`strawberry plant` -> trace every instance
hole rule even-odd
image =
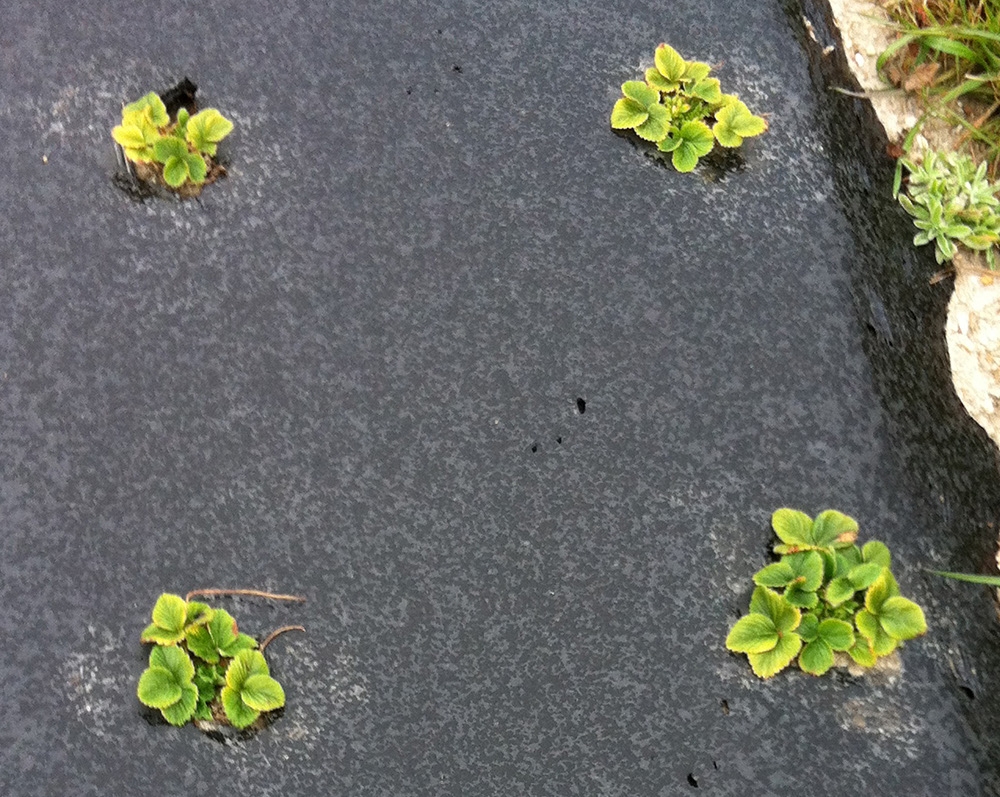
[[[232,614],[190,599],[194,594],[247,594],[281,600],[303,600],[295,597],[243,590],[208,590],[189,594],[187,598],[167,593],[160,595],[153,608],[152,622],[142,633],[141,642],[155,644],[149,655],[149,665],[139,678],[137,696],[142,704],[160,711],[166,722],[180,727],[189,722],[220,722],[241,729],[249,727],[264,713],[280,708],[286,703],[282,686],[272,676],[262,650],[279,634],[289,630],[305,630],[300,626],[286,626],[275,631],[262,643],[240,631]]]
[[[854,519],[834,510],[823,511],[814,519],[796,510],[781,508],[772,515],[772,527],[781,541],[773,550],[782,558],[758,571],[753,577],[756,587],[751,598],[750,613],[737,621],[728,634],[725,647],[734,652],[747,654],[754,673],[763,679],[773,676],[796,660],[801,670],[816,676],[826,673],[837,662],[837,654],[845,654],[862,667],[871,668],[879,658],[889,655],[904,642],[927,632],[923,611],[917,604],[901,596],[891,569],[891,555],[882,542],[870,541],[860,548],[855,543],[859,526]]]
[[[186,107],[180,107],[172,118],[160,94],[151,92],[138,100],[123,107],[121,124],[113,128],[112,137],[121,148],[127,162],[134,164],[139,177],[149,182],[162,184],[184,196],[195,196],[203,186],[225,172],[215,159],[218,144],[233,130],[233,124],[214,108],[204,109],[192,115]]]
[[[759,135],[767,129],[767,120],[751,113],[747,106],[734,95],[722,94],[719,79],[709,77],[711,69],[706,63],[687,61],[669,45],[662,44],[655,50],[654,65],[646,71],[644,81],[626,81],[622,86],[623,97],[616,102],[611,112],[611,127],[618,130],[632,130],[639,138],[656,145],[659,152],[670,153],[673,166],[680,172],[692,172],[700,159],[712,151],[716,143],[723,147],[734,148],[741,146],[745,138]]]

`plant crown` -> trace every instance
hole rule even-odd
[[[225,717],[229,724],[239,729],[248,727],[263,713],[284,706],[285,697],[282,687],[270,674],[269,667],[254,638],[240,632],[234,619],[228,612],[194,601],[186,601],[178,595],[163,593],[152,610],[152,622],[142,633],[141,642],[155,644],[149,655],[149,666],[140,676],[137,692],[139,700],[146,706],[157,709],[171,725],[181,726],[192,720],[208,721]]]
[[[216,156],[218,143],[232,131],[233,123],[212,107],[192,115],[184,108],[178,110],[176,120],[172,121],[160,96],[153,91],[138,100],[125,106],[122,113],[122,123],[111,130],[114,140],[122,147],[126,157],[133,162],[159,164],[164,182],[173,189],[180,189],[187,181],[199,186],[205,182],[209,165],[206,159]]]
[[[916,246],[934,242],[936,259],[939,264],[953,259],[959,243],[971,249],[983,252],[991,270],[996,268],[995,246],[1000,240],[1000,203],[996,195],[1000,187],[987,178],[987,165],[984,161],[977,166],[970,156],[954,152],[944,153],[928,151],[920,162],[906,158],[900,159],[910,173],[905,193],[897,193],[898,200],[912,217],[919,231],[913,239]]]
[[[781,541],[774,549],[781,559],[763,568],[752,577],[756,586],[751,598],[750,613],[737,621],[728,634],[725,645],[731,651],[747,654],[754,673],[764,679],[777,674],[797,658],[800,669],[815,676],[824,675],[835,663],[835,652],[846,652],[860,667],[873,667],[878,659],[888,655],[905,641],[925,633],[927,628],[922,608],[902,596],[890,568],[891,558],[887,545],[873,540],[859,548],[855,543],[859,524],[853,519],[832,509],[822,512],[814,519],[796,510],[781,508],[772,515],[772,527]]]
[[[752,114],[745,104],[734,95],[722,94],[719,79],[709,77],[710,67],[706,63],[685,61],[676,50],[666,44],[660,44],[655,51],[654,66],[646,70],[644,81],[627,81],[622,86],[623,97],[616,102],[611,112],[611,125],[613,129],[632,130],[642,139],[654,143],[661,152],[670,153],[673,166],[680,172],[691,172],[700,159],[712,151],[716,142],[724,147],[739,147],[745,138],[762,134],[767,128],[766,119]]]

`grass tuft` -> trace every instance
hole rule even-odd
[[[889,0],[886,8],[899,27],[900,36],[878,59],[879,72],[890,82],[916,94],[927,112],[964,129],[958,148],[966,148],[973,157],[987,162],[990,176],[996,178],[1000,172],[1000,26],[1000,4],[995,0]]]

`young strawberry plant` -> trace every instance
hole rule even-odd
[[[141,703],[159,711],[170,724],[181,727],[190,721],[224,723],[239,729],[250,727],[263,713],[284,707],[285,697],[282,687],[271,675],[263,650],[275,636],[289,630],[305,630],[300,626],[286,626],[274,632],[261,645],[252,637],[239,631],[236,620],[227,612],[190,599],[194,594],[244,594],[283,600],[303,600],[294,596],[276,595],[249,590],[207,590],[188,594],[187,599],[166,592],[157,599],[152,611],[152,622],[142,633],[141,642],[155,644],[149,655],[149,665],[139,678],[137,694]]]
[[[710,65],[695,61],[687,62],[670,45],[662,44],[655,50],[654,65],[646,71],[644,81],[627,81],[622,86],[624,97],[617,101],[611,113],[611,127],[618,130],[632,130],[638,137],[655,145],[660,152],[670,153],[673,166],[680,172],[692,172],[700,159],[712,151],[716,143],[727,148],[739,148],[745,138],[759,135],[767,129],[767,120],[751,113],[747,106],[734,95],[722,94],[719,79],[709,77]]]
[[[860,548],[855,543],[859,526],[855,520],[833,509],[822,512],[814,519],[796,510],[781,508],[772,515],[772,527],[781,541],[773,549],[782,558],[758,571],[753,578],[756,587],[751,598],[750,613],[736,622],[725,641],[728,650],[747,654],[755,675],[768,679],[796,660],[801,669],[816,676],[826,673],[836,662],[836,653],[845,653],[861,667],[872,668],[880,657],[888,656],[904,642],[927,632],[923,611],[917,604],[901,596],[891,569],[891,555],[882,542],[870,541]]]
[[[123,107],[121,124],[113,128],[112,135],[115,141],[122,149],[125,159],[135,167],[136,174],[145,181],[164,185],[183,196],[196,196],[204,184],[213,181],[226,172],[215,160],[218,145],[233,129],[233,124],[214,108],[204,109],[192,115],[187,107],[180,107],[172,117],[160,95],[151,92],[138,100]]]

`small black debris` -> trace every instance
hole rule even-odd
[[[180,108],[185,108],[193,115],[197,109],[196,97],[197,85],[185,76],[179,83],[159,94],[171,119],[176,119],[176,114]]]

